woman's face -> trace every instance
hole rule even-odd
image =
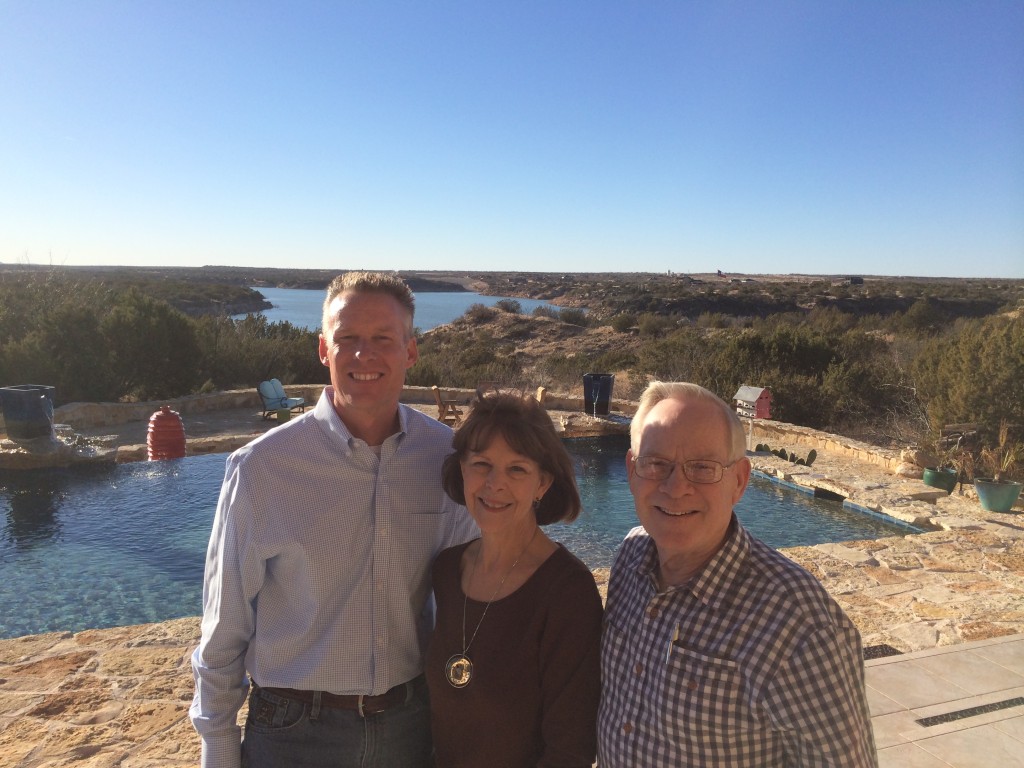
[[[550,474],[542,470],[536,461],[514,451],[501,435],[495,435],[489,444],[480,451],[470,451],[461,463],[462,474],[467,508],[483,533],[530,531],[537,525],[533,508],[534,501],[540,499],[549,488],[553,479]]]

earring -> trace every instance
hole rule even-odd
[[[541,503],[541,498],[536,498],[533,502],[533,509],[535,510],[539,509],[540,501]]]

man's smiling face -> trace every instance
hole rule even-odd
[[[684,400],[670,398],[658,402],[644,417],[637,455],[630,450],[626,459],[630,486],[639,520],[657,545],[660,562],[664,564],[672,560],[685,562],[695,567],[706,563],[723,544],[731,519],[733,508],[743,494],[749,477],[750,465],[747,458],[730,456],[730,433],[720,408],[712,401],[689,398]],[[635,472],[634,461],[637,456],[654,456],[669,462],[708,460],[728,466],[719,482],[707,484],[695,483],[687,479],[679,463],[665,480],[651,480],[640,477]]]
[[[338,410],[395,411],[404,385],[406,371],[416,362],[418,355],[415,340],[409,329],[410,319],[407,310],[393,297],[383,293],[345,291],[333,299],[326,314],[328,322],[321,333],[319,351],[321,360],[330,370],[335,406]]]

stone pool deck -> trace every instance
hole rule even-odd
[[[1024,705],[925,727],[913,719],[1024,698],[1024,514],[985,513],[971,495],[946,494],[896,474],[900,455],[790,425],[767,423],[756,426],[754,439],[801,450],[815,446],[819,458],[809,469],[763,454],[753,456],[754,469],[796,486],[839,494],[856,506],[934,530],[906,536],[782,550],[817,576],[860,628],[869,655],[867,680],[882,766],[1024,765]],[[41,766],[195,766],[200,745],[186,717],[193,690],[188,658],[199,637],[199,618],[185,618],[156,624],[0,640],[0,765],[22,768]],[[204,416],[183,414],[192,452],[226,450],[271,426],[244,404]],[[572,410],[552,410],[552,418],[566,435],[623,431],[624,418],[596,419]],[[75,426],[84,433],[117,432],[120,459],[138,458],[138,420],[119,425]],[[208,434],[197,435],[196,421],[206,417]],[[600,570],[594,574],[602,587],[608,573]]]

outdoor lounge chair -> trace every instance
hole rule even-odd
[[[457,400],[447,400],[443,398],[440,390],[435,384],[431,388],[433,392],[438,409],[438,414],[437,419],[451,426],[457,426],[462,420],[463,411],[459,408]]]
[[[304,412],[306,405],[303,398],[288,398],[281,383],[278,379],[274,378],[259,384],[258,389],[263,405],[262,417],[267,421],[272,414],[276,414],[279,410],[286,409],[290,412]]]

